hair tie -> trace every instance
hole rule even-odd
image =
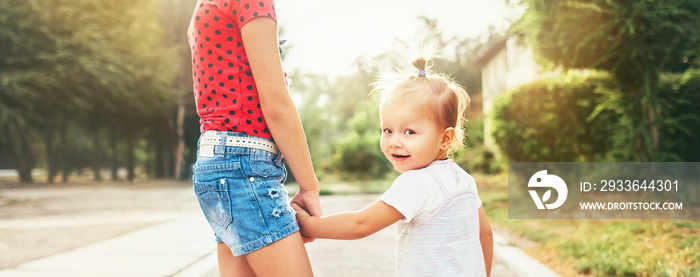
[[[419,70],[419,71],[418,75],[421,76],[426,76],[426,71],[424,70]]]

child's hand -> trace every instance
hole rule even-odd
[[[296,211],[297,209],[297,221],[299,221],[299,211],[303,211],[303,212],[307,217],[314,216],[321,216],[322,214],[320,205],[319,200],[319,191],[310,191],[300,190],[293,198],[291,203]],[[302,230],[302,238],[304,243],[314,242],[315,238],[305,236]],[[301,229],[301,223],[300,226]]]
[[[305,236],[305,234],[304,225],[307,219],[311,217],[311,215],[305,210],[301,207],[295,203],[291,203],[292,208],[296,211],[296,218],[300,228],[300,232],[305,243],[311,242],[315,240],[315,238],[313,238]]]
[[[291,203],[292,208],[296,211],[296,217],[298,222],[301,223],[301,222],[306,220],[310,215],[308,212],[295,203]]]
[[[313,191],[301,190],[292,198],[291,202],[296,204],[307,212],[312,216],[322,216],[321,208],[319,200],[319,191],[317,190]]]

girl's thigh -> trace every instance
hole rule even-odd
[[[245,256],[234,257],[229,247],[225,243],[221,242],[217,244],[217,251],[219,270],[221,277],[255,277],[256,275],[249,264]]]
[[[307,253],[299,231],[262,248],[245,255],[248,262],[258,276],[297,276],[302,277],[313,276],[313,274]]]

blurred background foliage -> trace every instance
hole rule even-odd
[[[627,102],[618,82],[605,72],[572,70],[562,74],[525,84],[497,99],[492,116],[494,124],[494,138],[505,156],[511,161],[532,162],[583,162],[606,161],[637,161],[633,123],[628,120]],[[700,139],[696,134],[700,127],[700,115],[698,108],[700,97],[698,86],[700,79],[697,69],[691,69],[682,74],[662,74],[658,88],[654,90],[658,101],[656,109],[660,141],[654,161],[667,162],[700,161],[698,156]]]
[[[608,110],[591,116],[597,106],[604,102],[604,95],[595,92],[598,87],[605,87],[607,91],[618,91],[608,74],[594,72],[586,73],[573,71],[559,76],[546,78],[520,86],[516,91],[511,91],[494,103],[494,112],[491,116],[494,123],[494,139],[509,160],[527,162],[567,162],[602,161],[605,155],[610,148],[613,137],[614,126],[608,123],[617,121],[615,113]]]
[[[14,1],[2,0],[0,4],[0,48],[2,52],[0,62],[0,167],[13,167],[19,170],[21,182],[32,182],[31,168],[45,167],[48,182],[52,182],[60,171],[64,182],[72,171],[93,168],[95,181],[102,179],[100,172],[103,167],[127,167],[127,179],[133,180],[137,166],[146,169],[156,177],[174,177],[174,151],[177,108],[183,94],[191,91],[191,86],[177,79],[189,77],[188,56],[183,32],[187,25],[192,3],[182,4],[156,0],[140,1],[104,1],[100,0],[54,1]]]
[[[614,160],[659,161],[673,160],[679,153],[664,152],[664,144],[673,143],[663,138],[663,125],[688,115],[669,114],[678,109],[662,105],[673,104],[663,100],[669,90],[664,87],[674,84],[664,83],[663,74],[682,73],[690,68],[698,66],[700,38],[700,0],[644,1],[625,0],[621,1],[594,0],[590,1],[575,1],[523,0],[519,3],[528,6],[522,18],[511,30],[514,34],[523,34],[523,40],[533,48],[540,63],[561,69],[593,69],[608,72],[619,88],[615,92],[608,91],[608,97],[615,101],[604,103],[607,109],[616,110],[619,117],[615,123],[622,129],[614,139],[623,152]]]
[[[327,175],[363,180],[389,178],[396,174],[379,150],[379,122],[376,100],[368,93],[378,73],[409,62],[411,58],[395,50],[418,46],[423,41],[435,41],[443,58],[435,61],[434,70],[448,73],[467,88],[473,102],[467,113],[465,148],[456,153],[454,160],[469,171],[493,174],[504,170],[508,161],[698,161],[700,152],[699,135],[700,44],[698,0],[650,1],[558,1],[524,0],[516,3],[527,7],[521,20],[515,23],[508,34],[489,33],[484,39],[445,37],[433,18],[417,18],[422,24],[413,42],[399,41],[382,55],[356,58],[354,73],[333,78],[319,73],[289,72],[290,89],[302,119],[316,170],[321,178]],[[192,95],[190,56],[185,35],[195,1],[133,0],[118,1],[92,0],[19,1],[0,0],[0,168],[17,168],[22,182],[33,182],[31,169],[45,168],[47,182],[54,182],[60,173],[64,182],[74,173],[90,170],[95,181],[103,179],[103,170],[117,179],[117,169],[126,170],[125,178],[132,181],[138,173],[150,178],[189,178],[199,131]],[[532,48],[541,66],[559,74],[516,87],[497,100],[492,114],[485,118],[481,109],[481,70],[473,64],[491,40],[513,35]],[[490,149],[484,145],[484,124],[492,124],[498,149]],[[289,44],[283,56],[294,53],[294,44]]]

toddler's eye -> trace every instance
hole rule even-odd
[[[385,134],[392,134],[392,131],[389,129],[384,129],[381,131]]]
[[[411,130],[407,130],[403,133],[406,135],[410,135],[415,134],[415,131]]]

